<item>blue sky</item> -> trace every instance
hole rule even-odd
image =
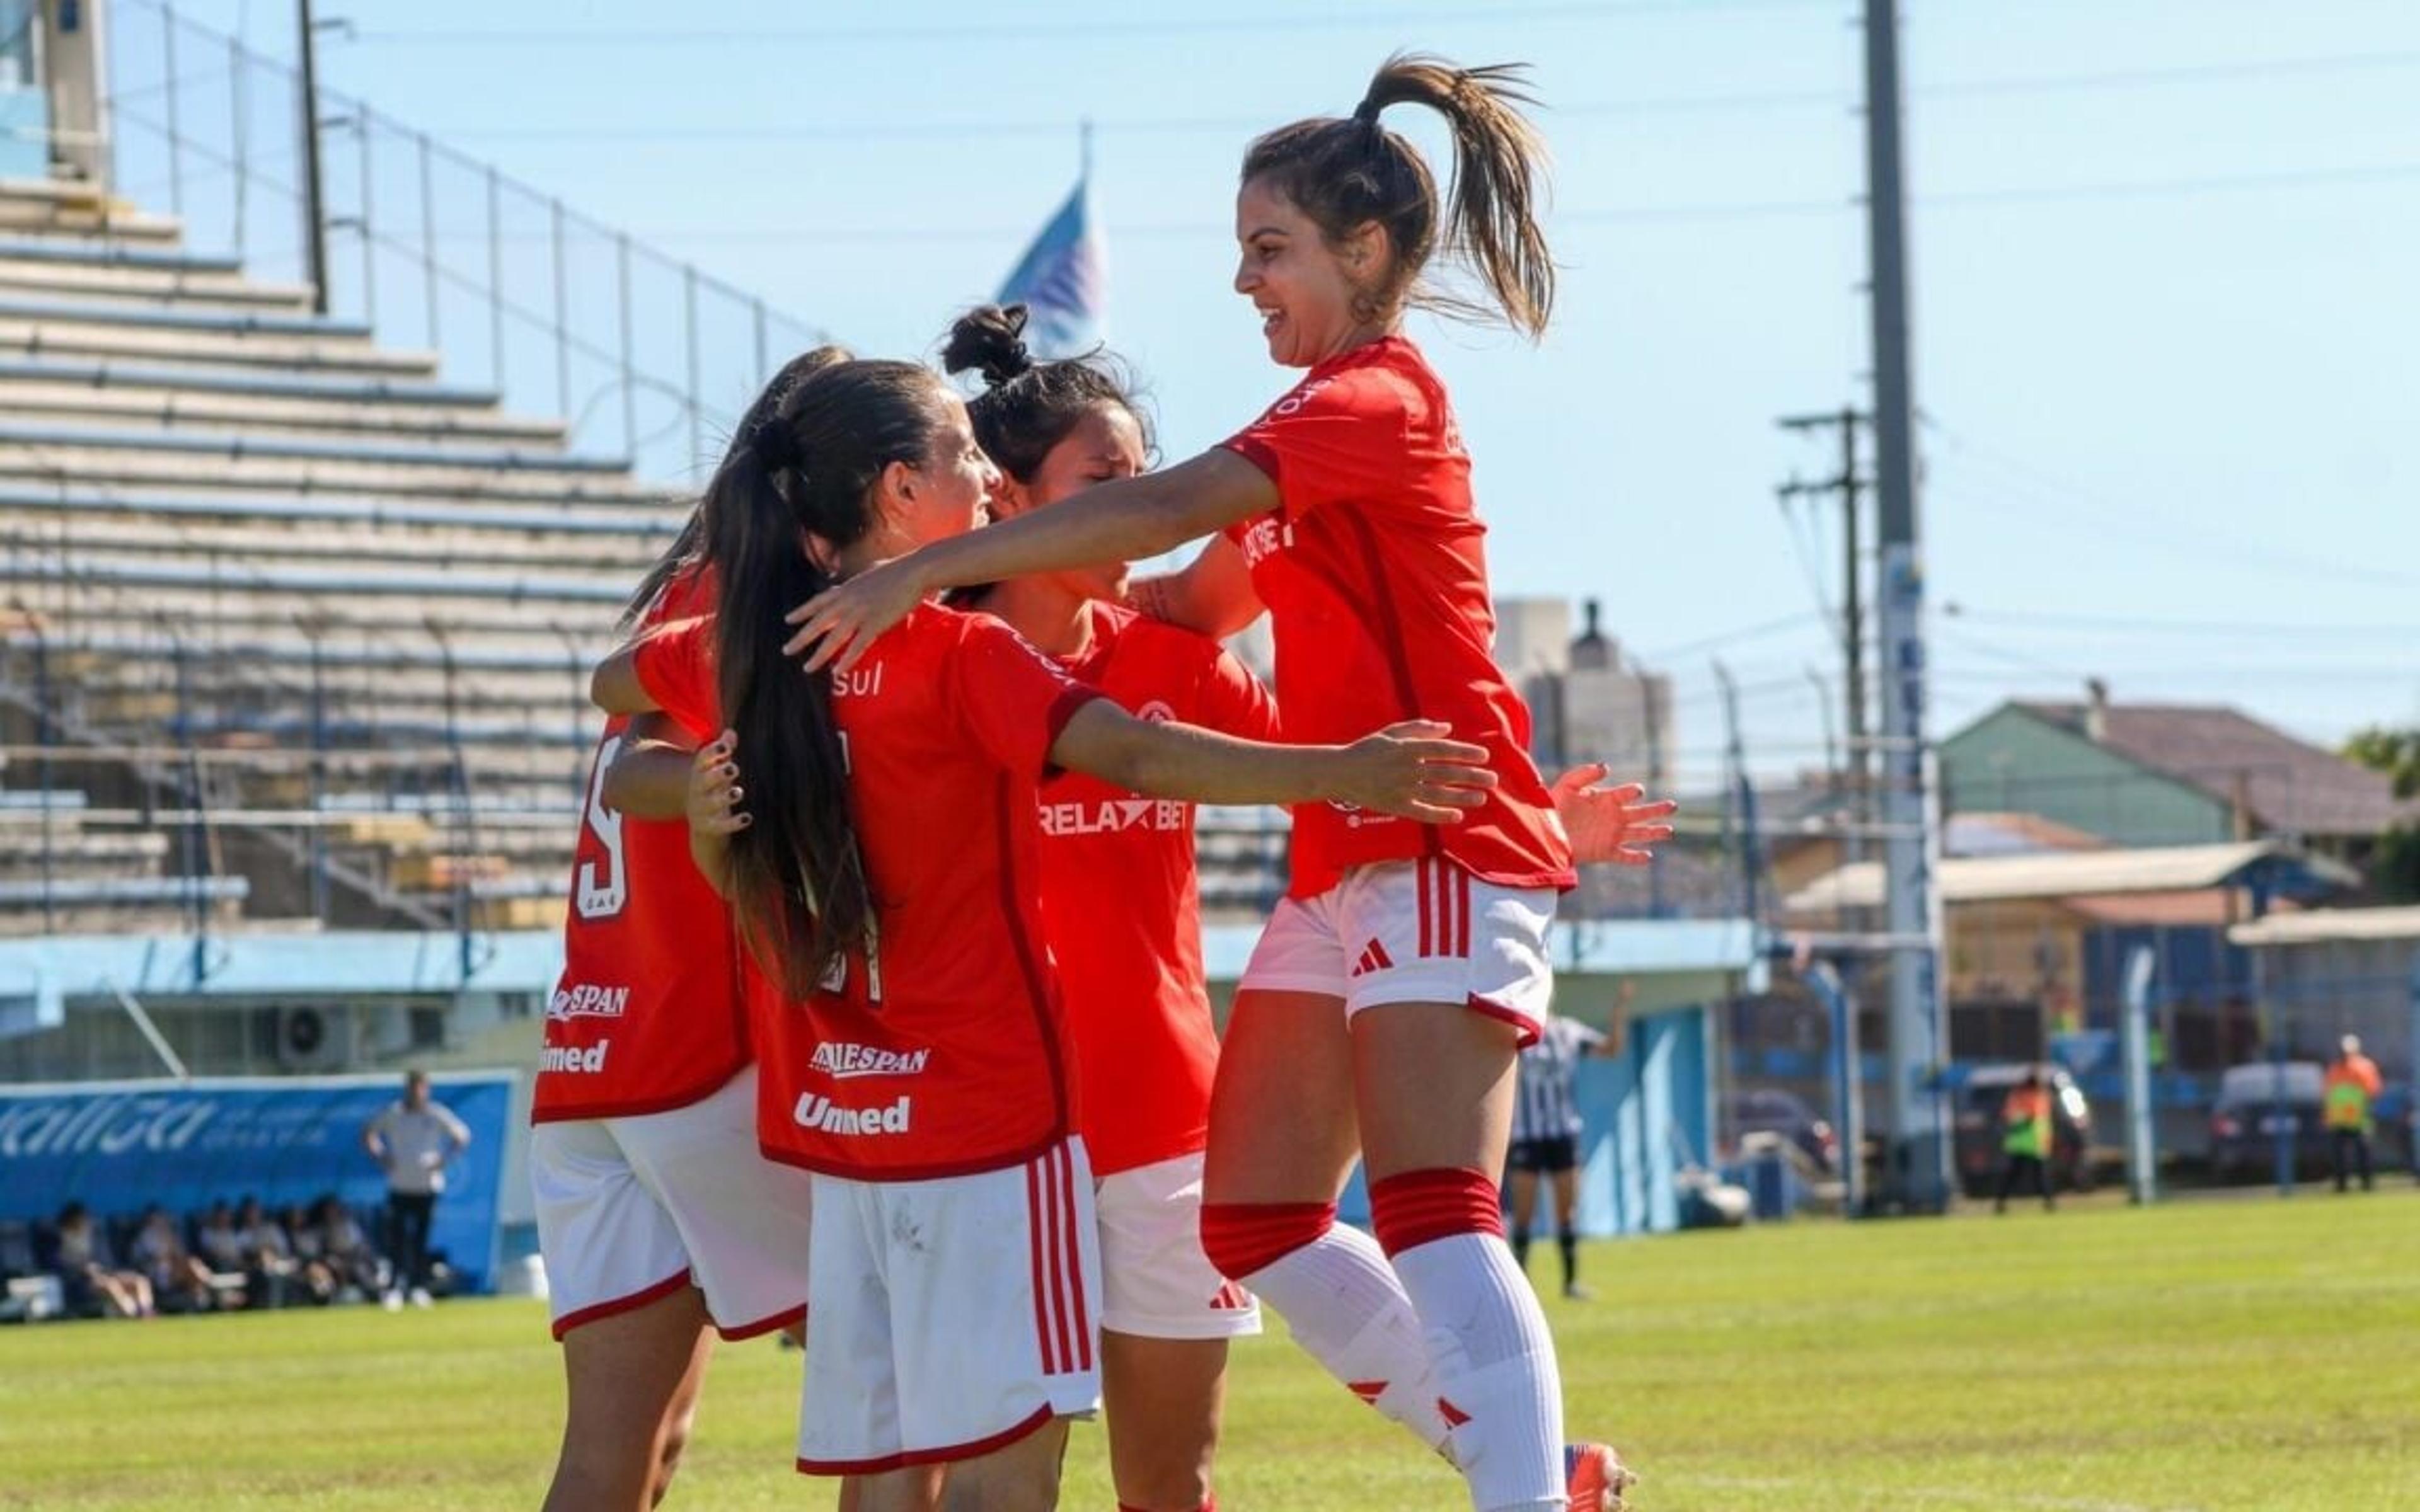
[[[1170,454],[1187,455],[1244,423],[1285,385],[1228,282],[1233,164],[1256,129],[1349,107],[1386,52],[1413,45],[1466,61],[1531,60],[1558,166],[1550,238],[1564,270],[1558,324],[1539,348],[1487,329],[1416,327],[1452,386],[1477,465],[1499,593],[1603,597],[1610,629],[1678,681],[1684,764],[1710,775],[1722,741],[1709,657],[1720,655],[1744,687],[1744,734],[1756,765],[1776,771],[1821,759],[1813,667],[1837,679],[1838,645],[1815,616],[1837,590],[1838,518],[1783,515],[1774,485],[1830,469],[1831,451],[1776,429],[1776,415],[1862,402],[1866,352],[1855,8],[1846,0],[1160,6],[725,3],[698,32],[635,0],[500,8],[465,0],[322,0],[360,33],[324,48],[326,79],[877,354],[925,354],[953,309],[987,294],[1074,177],[1079,118],[1095,118],[1095,188],[1109,243],[1112,342],[1147,375]],[[2420,354],[2420,8],[2402,0],[1908,0],[1906,26],[1916,390],[1924,412],[1926,560],[1936,617],[1936,734],[2013,695],[2071,696],[2097,672],[2126,701],[2226,702],[2325,741],[2368,720],[2420,721],[2420,468],[2411,453]],[[188,11],[288,52],[289,7],[213,0]]]

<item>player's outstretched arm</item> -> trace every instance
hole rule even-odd
[[[676,722],[659,713],[634,716],[603,776],[602,797],[607,807],[633,818],[659,820],[684,816],[694,743]]]
[[[1186,725],[1138,720],[1107,700],[1095,699],[1072,716],[1050,749],[1051,762],[1142,795],[1213,803],[1274,805],[1329,801],[1433,824],[1458,823],[1464,810],[1481,806],[1497,780],[1482,748],[1449,739],[1450,726],[1431,721],[1405,721],[1347,746],[1285,746],[1249,741]]]
[[[1031,575],[1155,556],[1279,506],[1278,486],[1259,468],[1230,451],[1215,449],[1161,472],[1103,483],[1060,503],[939,542],[861,572],[792,610],[785,618],[799,629],[784,645],[785,655],[805,656],[807,669],[849,670],[876,639],[934,593]]]
[[[1609,772],[1603,764],[1590,763],[1565,772],[1550,785],[1553,801],[1570,840],[1575,863],[1641,866],[1652,861],[1653,845],[1672,836],[1670,819],[1678,808],[1674,800],[1647,801],[1643,785],[1628,782],[1606,789],[1596,786]]]
[[[727,849],[729,836],[752,825],[752,818],[741,806],[745,795],[735,761],[737,735],[727,729],[713,741],[699,748],[690,762],[684,804],[693,863],[718,894],[728,899],[731,893]]]
[[[1264,612],[1242,548],[1223,535],[1212,536],[1192,561],[1175,572],[1141,577],[1131,581],[1125,596],[1130,607],[1151,617],[1222,641],[1248,627]]]

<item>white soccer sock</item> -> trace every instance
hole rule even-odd
[[[1463,1471],[1478,1512],[1565,1506],[1561,1388],[1553,1341],[1539,1304],[1505,1244],[1494,1237],[1466,1232],[1398,1251],[1391,1262],[1421,1321],[1446,1420],[1453,1424],[1449,1458]]]
[[[1437,1384],[1419,1318],[1401,1280],[1374,1239],[1359,1229],[1337,1224],[1312,1243],[1297,1248],[1244,1279],[1246,1286],[1284,1317],[1297,1343],[1387,1417],[1401,1424],[1450,1461],[1454,1459],[1451,1432],[1439,1406]]]

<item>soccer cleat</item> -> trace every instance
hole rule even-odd
[[[403,1293],[397,1289],[389,1289],[381,1296],[381,1305],[386,1312],[399,1312],[404,1304]]]
[[[1638,1480],[1609,1446],[1598,1443],[1572,1443],[1564,1448],[1569,1512],[1622,1512],[1627,1504],[1623,1493]]]

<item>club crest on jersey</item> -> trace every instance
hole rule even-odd
[[[608,986],[582,983],[559,986],[550,998],[546,1015],[549,1020],[565,1021],[582,1018],[619,1018],[626,1014],[629,990],[627,986]]]
[[[907,1134],[909,1130],[912,1115],[912,1099],[904,1095],[887,1106],[860,1109],[843,1107],[818,1093],[802,1093],[794,1109],[794,1120],[802,1129],[843,1136],[874,1136]]]
[[[828,1041],[817,1044],[811,1058],[811,1069],[837,1080],[872,1076],[900,1076],[920,1074],[926,1069],[931,1053],[929,1049],[896,1051],[850,1042]]]

